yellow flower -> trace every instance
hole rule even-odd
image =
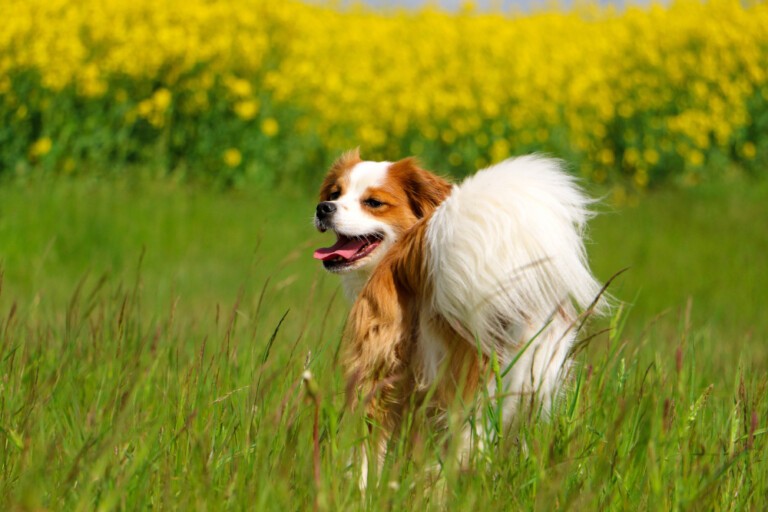
[[[279,126],[278,121],[271,117],[268,117],[261,122],[261,129],[262,133],[269,137],[274,137],[279,131]]]
[[[612,165],[615,161],[614,151],[608,148],[604,148],[599,151],[598,156],[598,160],[602,163],[606,165]]]
[[[506,140],[502,139],[498,139],[493,142],[490,149],[491,161],[493,163],[497,163],[507,158],[510,154],[510,148],[509,144]]]
[[[687,158],[690,163],[695,166],[699,166],[703,164],[704,160],[704,155],[700,150],[693,149],[688,152]]]
[[[653,165],[657,164],[659,160],[659,153],[654,149],[646,149],[643,153],[643,157],[646,163]]]
[[[225,84],[232,95],[239,97],[249,97],[252,93],[252,88],[251,84],[247,80],[240,78],[233,77],[229,77],[225,80]]]
[[[160,88],[155,92],[153,96],[153,100],[154,104],[158,111],[163,112],[169,107],[172,99],[172,95],[170,91],[166,88]]]
[[[103,95],[107,89],[107,84],[104,80],[98,67],[93,64],[88,64],[82,71],[79,84],[79,90],[85,97],[98,97]]]
[[[254,118],[258,113],[259,105],[257,101],[253,100],[247,100],[238,102],[234,106],[234,111],[238,117],[244,120],[250,120]]]
[[[148,100],[143,100],[138,104],[137,111],[140,116],[144,118],[148,118],[151,114],[153,110],[153,101],[146,99]]]
[[[748,159],[753,159],[756,155],[756,148],[755,144],[750,141],[743,143],[741,148],[741,152],[744,157]]]
[[[70,87],[80,99],[114,98],[107,106],[128,127],[140,118],[158,129],[169,125],[169,109],[179,107],[179,122],[169,127],[173,141],[196,145],[179,132],[199,114],[211,114],[216,125],[219,104],[224,101],[239,120],[255,122],[266,138],[288,130],[282,109],[291,108],[291,136],[319,133],[329,152],[363,143],[369,156],[393,157],[407,147],[417,154],[445,144],[451,149],[440,156],[448,164],[455,149],[467,166],[479,158],[496,161],[526,149],[573,152],[594,181],[624,178],[630,188],[646,179],[634,172],[652,169],[675,150],[685,161],[677,173],[695,172],[716,153],[728,154],[735,144],[737,159],[755,159],[768,140],[762,132],[755,132],[753,99],[768,98],[768,30],[768,11],[763,0],[678,1],[620,12],[594,4],[567,13],[550,7],[539,13],[507,17],[474,9],[448,13],[437,8],[382,15],[368,11],[336,9],[333,2],[249,0],[163,0],[80,0],[27,0],[0,4],[5,23],[0,31],[0,111],[15,129],[51,109],[41,97],[58,106],[57,93]],[[22,95],[14,80],[23,69],[40,75],[40,84]],[[276,110],[265,120],[258,97],[273,97]],[[633,174],[611,172],[615,166],[626,166]],[[152,83],[165,85],[149,94],[145,87]],[[109,111],[94,119],[100,123],[113,113]],[[745,133],[758,133],[758,139],[746,140]]]
[[[234,148],[229,148],[223,152],[223,160],[225,164],[229,167],[233,168],[238,166],[242,161],[242,154],[238,149]]]
[[[29,150],[29,154],[31,158],[39,158],[49,153],[52,148],[52,140],[48,137],[43,137],[34,142],[31,146]]]
[[[444,142],[449,145],[454,143],[456,139],[456,134],[453,130],[447,129],[441,133],[441,137]]]
[[[639,160],[639,151],[635,148],[628,148],[624,154],[624,161],[626,165],[633,166],[637,164]]]

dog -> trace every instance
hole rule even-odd
[[[604,309],[601,286],[588,267],[583,235],[592,203],[558,160],[535,155],[513,158],[480,171],[456,185],[422,168],[414,157],[392,162],[363,161],[357,149],[341,156],[331,167],[322,184],[313,222],[318,230],[335,232],[336,243],[313,253],[328,271],[340,275],[345,293],[354,302],[343,334],[343,362],[351,406],[363,405],[380,458],[389,439],[398,431],[409,407],[426,401],[436,423],[457,399],[471,399],[483,387],[502,402],[503,421],[508,425],[522,404],[532,399],[546,415],[568,371],[568,356],[584,312]],[[468,448],[473,434],[467,426],[463,443]],[[367,459],[363,459],[363,487],[367,472]]]

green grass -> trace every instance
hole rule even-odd
[[[591,235],[594,243],[590,247],[593,268],[600,277],[605,278],[618,268],[631,267],[618,281],[613,293],[633,306],[629,328],[632,338],[651,327],[666,337],[679,332],[681,313],[691,304],[691,321],[699,335],[711,338],[714,359],[723,364],[723,371],[734,368],[741,354],[745,354],[756,363],[768,367],[768,318],[761,308],[768,294],[768,182],[736,182],[726,184],[710,184],[686,191],[662,191],[645,198],[639,206],[621,209],[602,208],[603,214],[593,221]]]
[[[552,421],[526,417],[508,435],[500,435],[466,472],[440,451],[443,433],[434,432],[418,447],[395,446],[382,474],[382,483],[361,496],[349,463],[363,431],[359,416],[343,413],[343,383],[334,360],[347,307],[332,276],[325,275],[310,258],[312,249],[328,239],[311,230],[312,193],[214,192],[169,183],[103,181],[83,179],[0,186],[0,260],[4,274],[0,294],[0,509],[104,510],[141,508],[262,510],[451,508],[534,509],[750,510],[763,508],[768,489],[767,319],[761,310],[768,283],[768,183],[734,183],[651,195],[635,207],[608,210],[592,223],[590,251],[596,273],[603,279],[628,266],[611,291],[632,305],[617,312],[613,334],[598,336],[578,357],[577,372]],[[308,367],[318,387],[315,402],[308,395],[300,376]],[[313,430],[316,407],[320,479],[316,482]]]

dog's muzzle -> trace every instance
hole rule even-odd
[[[316,224],[319,230],[323,232],[329,229],[332,229],[332,224],[331,220],[337,209],[335,204],[329,201],[325,201],[318,204],[316,208]]]

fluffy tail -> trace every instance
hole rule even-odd
[[[552,358],[556,352],[561,367],[564,359],[563,345],[570,346],[574,335],[569,335],[580,311],[588,307],[600,292],[601,287],[589,269],[582,237],[586,222],[591,216],[589,208],[592,202],[563,170],[560,161],[533,155],[511,159],[481,171],[457,186],[429,220],[426,237],[427,254],[430,260],[428,278],[433,290],[433,306],[460,333],[471,342],[478,343],[487,356],[493,351],[504,361],[508,361],[535,336],[547,341],[547,351]]]

